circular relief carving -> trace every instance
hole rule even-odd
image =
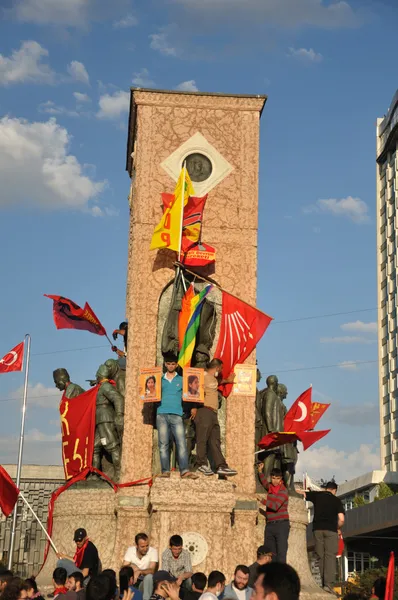
[[[184,548],[190,552],[191,556],[192,566],[196,566],[204,561],[208,553],[208,545],[205,538],[201,534],[194,532],[187,532],[182,534],[184,544]]]
[[[213,168],[210,159],[206,156],[200,153],[196,152],[195,153],[189,154],[186,158],[186,166],[190,177],[193,182],[202,182],[207,180],[211,176]]]

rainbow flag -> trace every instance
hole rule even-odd
[[[208,284],[200,293],[195,295],[191,300],[190,307],[190,314],[178,359],[178,364],[183,368],[190,366],[193,352],[196,340],[196,334],[199,327],[201,311],[204,300],[214,286]]]

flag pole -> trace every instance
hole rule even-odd
[[[20,438],[19,443],[18,458],[16,480],[16,485],[19,490],[20,486],[21,475],[24,439],[25,422],[28,386],[30,357],[31,335],[27,334],[25,336],[26,347],[24,387],[21,424]],[[13,555],[15,540],[15,536],[17,520],[17,515],[18,501],[14,508],[9,550],[8,561],[8,569],[12,570]]]
[[[57,549],[55,545],[44,526],[32,507],[25,497],[21,491],[20,490],[19,495],[23,501],[31,512],[33,516],[43,531],[56,554],[58,553]]]
[[[179,247],[178,256],[178,260],[180,263],[181,259],[181,253],[182,239],[183,225],[184,203],[185,194],[186,166],[186,161],[184,161],[183,170],[183,176],[181,192],[181,207],[180,228]]]

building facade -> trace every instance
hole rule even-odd
[[[398,236],[396,232],[398,227],[398,195],[397,191],[398,173],[398,90],[394,97],[386,116],[377,120],[377,204],[376,211],[377,233],[377,270],[378,292],[378,329],[379,375],[380,428],[381,448],[381,468],[390,471],[398,470],[398,402],[397,327],[398,279],[397,252]]]

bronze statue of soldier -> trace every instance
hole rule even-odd
[[[96,424],[93,459],[93,466],[101,471],[101,461],[104,451],[110,455],[114,469],[114,479],[116,482],[120,480],[121,458],[121,446],[123,433],[124,419],[124,399],[117,389],[109,381],[109,368],[101,364],[96,374],[97,383],[99,384],[96,401]]]
[[[256,402],[256,444],[266,435],[273,432],[279,432],[283,431],[283,419],[284,419],[282,402],[277,392],[278,386],[278,378],[274,375],[270,375],[266,381],[268,387],[261,391]],[[278,447],[269,451],[265,450],[258,457],[260,461],[264,462],[264,474],[268,479],[273,468],[281,468],[281,451]]]
[[[286,444],[280,447],[281,453],[281,467],[283,475],[283,480],[290,496],[301,497],[295,490],[294,482],[295,468],[298,458],[297,440],[294,443]],[[283,401],[285,400],[288,394],[287,387],[283,384],[278,384],[277,393],[282,402],[283,412],[283,418],[287,414],[287,409]]]
[[[114,381],[115,381],[117,391],[121,394],[121,396],[125,397],[125,387],[126,371],[121,368],[118,360],[112,359],[108,359],[104,364],[108,369],[108,377]]]
[[[72,399],[85,392],[83,388],[77,384],[71,382],[70,377],[68,371],[64,368],[59,368],[53,371],[53,378],[56,388],[64,392],[66,399]]]

